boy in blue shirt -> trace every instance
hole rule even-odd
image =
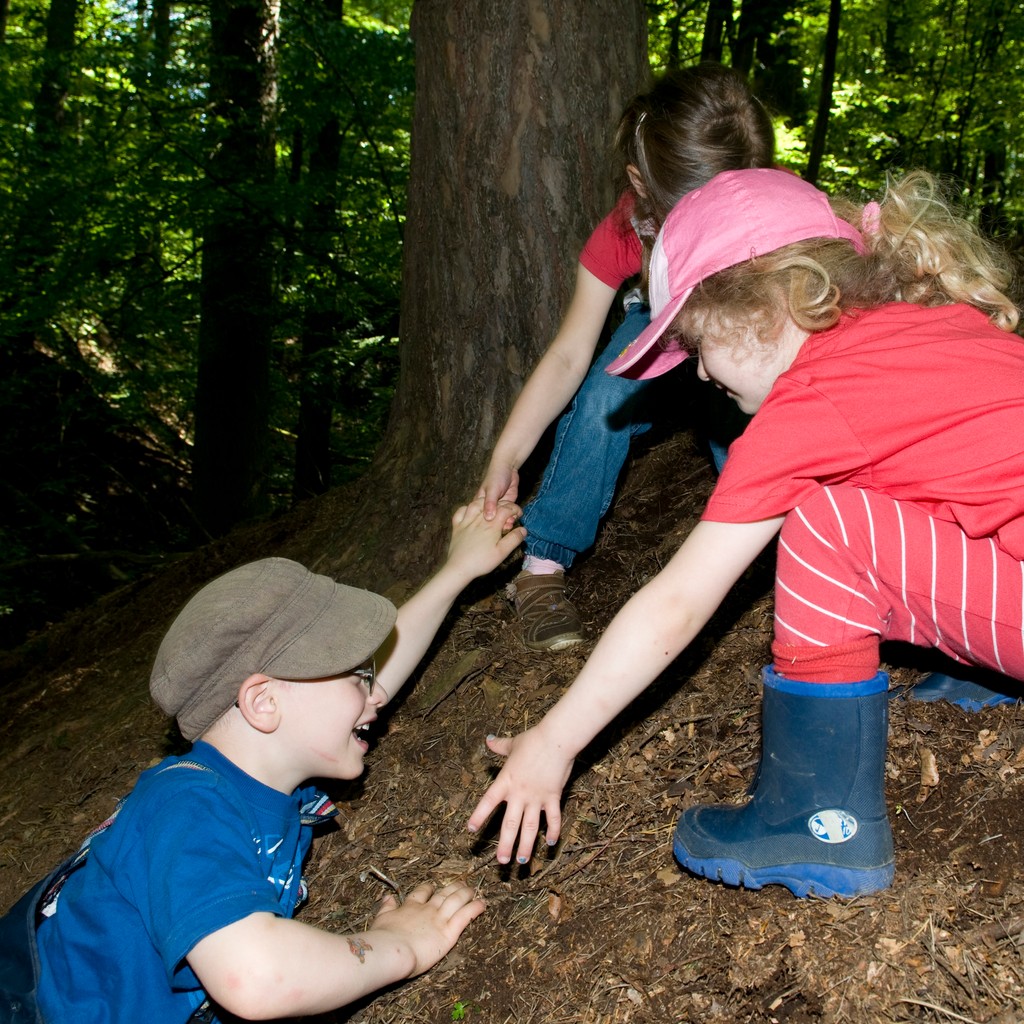
[[[368,931],[351,936],[328,932],[290,919],[304,892],[300,869],[311,844],[311,825],[334,811],[326,797],[305,783],[310,778],[353,779],[361,773],[367,745],[363,733],[417,665],[457,595],[471,579],[496,567],[523,539],[522,527],[502,534],[503,516],[487,522],[479,500],[456,512],[447,563],[399,611],[377,594],[338,584],[287,559],[271,558],[241,566],[206,585],[186,604],[162,641],[151,676],[151,695],[195,745],[187,756],[168,758],[142,775],[110,826],[93,839],[84,865],[69,876],[55,901],[44,898],[36,935],[39,1020],[52,1024],[215,1022],[220,1010],[247,1019],[272,1019],[324,1012],[427,969],[447,954],[469,922],[485,909],[469,887],[420,885],[401,905],[388,896]]]

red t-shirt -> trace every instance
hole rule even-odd
[[[702,517],[711,521],[748,522],[785,514],[825,484],[844,482],[912,503],[938,519],[959,523],[970,538],[993,537],[1013,557],[1024,560],[1024,340],[996,328],[980,311],[964,304],[929,308],[899,303],[847,316],[832,329],[809,336],[793,364],[778,380],[742,436],[731,446],[727,463]]]
[[[614,208],[596,228],[583,248],[579,261],[587,270],[605,284],[617,290],[627,280],[640,272],[642,264],[642,245],[632,223],[633,197],[629,190],[624,190]]]

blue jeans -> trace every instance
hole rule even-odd
[[[588,373],[568,410],[559,418],[553,450],[535,498],[525,506],[522,521],[529,532],[525,544],[526,552],[539,558],[552,559],[569,568],[577,554],[593,545],[600,521],[610,505],[632,438],[651,429],[651,420],[643,396],[656,381],[641,381],[608,375],[604,368],[630,344],[649,323],[649,308],[639,303],[628,308],[625,318]]]
[[[719,474],[722,472],[727,458],[728,450],[728,445],[714,437],[709,437],[707,442],[716,470]]]

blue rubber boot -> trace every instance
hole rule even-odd
[[[906,697],[911,700],[926,702],[945,701],[969,711],[974,712],[987,708],[1005,704],[1015,704],[1021,697],[993,691],[975,682],[959,679],[944,673],[934,672],[926,676],[919,683],[905,689]],[[1012,681],[1008,681],[1008,686],[1014,685]]]
[[[767,884],[783,884],[799,897],[810,895],[851,897],[888,888],[894,876],[893,840],[884,797],[884,769],[888,723],[888,676],[881,672],[870,680],[852,684],[813,684],[781,678],[769,667],[763,670],[762,758],[752,799],[743,806],[695,806],[682,813],[675,832],[674,853],[681,865],[696,874],[731,885],[757,889]]]

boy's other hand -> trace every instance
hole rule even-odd
[[[371,930],[390,933],[400,942],[404,942],[413,953],[414,966],[408,977],[420,974],[441,960],[452,948],[469,923],[483,912],[486,906],[482,899],[476,898],[472,889],[464,885],[453,883],[438,889],[429,883],[423,883],[409,893],[404,903],[399,905],[394,896],[389,895],[383,900]]]

